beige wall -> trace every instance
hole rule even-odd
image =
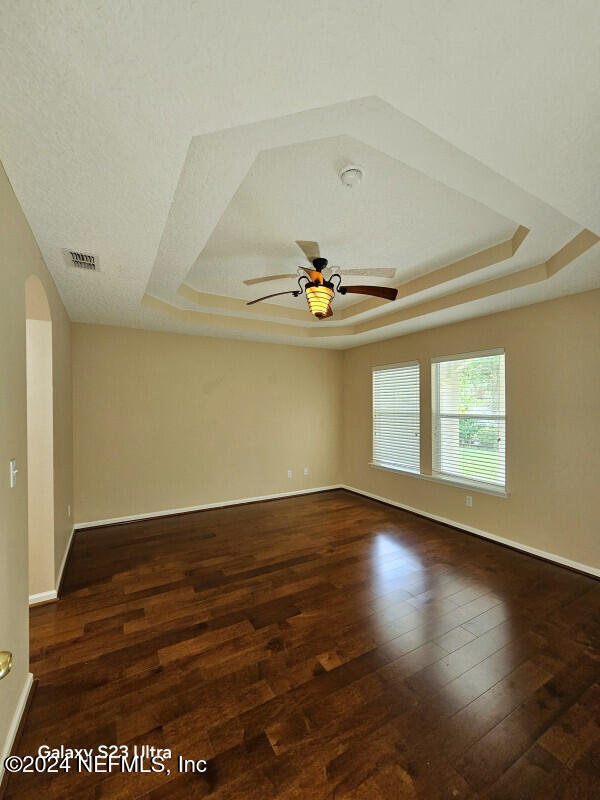
[[[339,352],[80,324],[73,325],[75,501],[77,523],[227,501],[334,484],[340,482],[342,356]],[[311,473],[304,478],[303,467],[309,467]],[[294,471],[292,479],[287,479],[287,469]]]
[[[55,590],[54,513],[53,414],[52,367],[52,321],[27,318],[26,323],[27,426],[28,533],[29,557],[29,594],[33,595]]]
[[[344,351],[344,482],[348,485],[439,516],[596,568],[600,567],[600,493],[597,488],[600,471],[600,290],[596,290]],[[373,366],[412,360],[421,361],[421,414],[422,472],[431,472],[430,358],[437,356],[477,351],[500,347],[506,348],[507,431],[507,481],[510,497],[505,499],[370,467],[372,447],[371,398],[371,370]],[[465,507],[466,493],[473,496],[473,508]]]
[[[3,302],[0,321],[0,456],[0,648],[13,651],[14,663],[12,672],[0,682],[0,749],[4,743],[28,670],[28,598],[27,475],[25,302],[25,281],[30,274],[38,274],[48,297],[53,329],[54,461],[55,483],[55,564],[60,565],[71,525],[66,512],[67,504],[71,503],[72,476],[70,322],[26,220],[4,172],[0,166],[0,293]],[[16,488],[9,489],[8,466],[10,458],[16,458],[19,471]]]
[[[345,482],[350,486],[540,550],[595,567],[600,567],[600,540],[596,533],[600,502],[596,486],[600,465],[599,389],[600,359],[600,291],[593,291],[349,350],[343,353],[78,324],[73,326],[75,493],[78,522],[86,522]],[[371,468],[371,368],[375,365],[417,359],[421,361],[422,471],[431,472],[430,361],[433,356],[498,348],[507,350],[507,499]],[[473,496],[473,508],[465,507],[466,493]],[[341,431],[339,408],[343,409],[344,438]],[[301,474],[305,465],[312,469],[308,479]]]

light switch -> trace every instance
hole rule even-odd
[[[11,459],[9,468],[10,470],[10,489],[15,488],[16,482],[16,476],[19,471],[16,465],[16,459]]]

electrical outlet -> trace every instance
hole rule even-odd
[[[67,515],[69,519],[71,516],[71,506],[69,503],[67,506]]]
[[[288,479],[291,479],[292,477],[292,470],[288,470],[287,475]]]
[[[309,469],[308,467],[304,467],[304,476],[308,476],[309,474]]]
[[[468,495],[466,497],[466,506],[468,507],[472,507],[473,503],[472,502],[472,496]]]

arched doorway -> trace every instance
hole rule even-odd
[[[55,597],[54,533],[54,484],[53,417],[52,323],[49,305],[43,285],[37,276],[33,275],[26,280],[25,288],[26,302],[26,364],[27,386],[28,532],[29,548],[29,588],[30,602],[37,602]]]

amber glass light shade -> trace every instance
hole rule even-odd
[[[327,315],[333,296],[333,287],[321,284],[316,285],[307,286],[305,290],[309,308],[311,313],[320,320]]]

